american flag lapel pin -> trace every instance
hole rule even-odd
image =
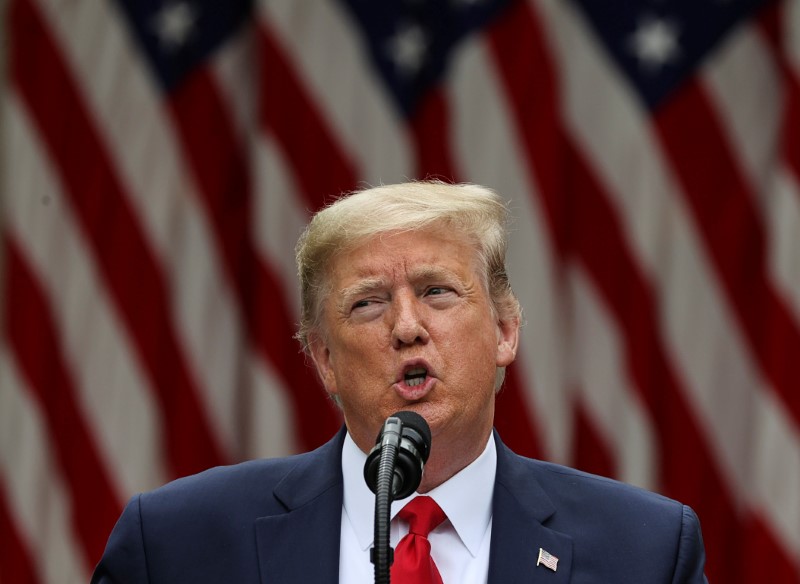
[[[558,558],[546,551],[542,548],[540,548],[536,566],[543,565],[555,572],[557,569]]]

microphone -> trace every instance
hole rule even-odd
[[[430,455],[431,439],[431,431],[425,419],[420,415],[410,411],[400,411],[387,418],[376,439],[376,444],[368,455],[364,470],[364,478],[371,491],[377,494],[381,455],[388,446],[390,450],[396,449],[396,458],[392,476],[392,499],[402,499],[407,497],[417,489],[421,481],[424,465]]]
[[[364,470],[365,481],[375,495],[374,538],[374,546],[370,552],[370,561],[374,564],[375,584],[390,584],[390,567],[393,561],[393,550],[390,545],[389,531],[391,502],[396,498],[401,499],[407,497],[417,489],[421,481],[424,465],[429,456],[431,444],[431,433],[427,422],[418,414],[408,411],[400,411],[387,418],[376,440],[376,444],[368,455]]]

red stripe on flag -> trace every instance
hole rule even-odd
[[[544,458],[540,431],[535,422],[536,418],[531,413],[522,389],[525,385],[521,378],[520,365],[512,364],[506,371],[506,376],[504,384],[496,399],[495,426],[502,437],[504,443],[517,453],[521,455],[533,458]]]
[[[291,313],[290,305],[280,292],[284,286],[257,257],[252,235],[252,187],[245,153],[233,130],[233,119],[222,103],[219,91],[206,69],[198,69],[169,98],[171,112],[181,138],[181,145],[196,177],[200,196],[222,257],[225,270],[237,296],[243,321],[252,342],[279,373],[293,403],[294,425],[298,435],[298,443],[305,449],[312,449],[320,445],[334,434],[340,423],[338,415],[320,387],[312,370],[306,363],[298,345],[292,343],[294,327],[287,315]]]
[[[758,582],[781,583],[791,584],[800,582],[800,559],[794,564],[787,556],[780,554],[775,556],[774,551],[780,547],[764,520],[755,514],[744,532],[745,537],[744,546],[747,556],[753,560],[746,563],[744,572],[741,576],[743,582],[753,583]]]
[[[207,68],[198,68],[168,96],[169,112],[175,123],[180,140],[180,146],[197,181],[201,201],[205,208],[207,217],[214,229],[214,234],[227,271],[234,287],[238,289],[245,283],[253,258],[253,251],[250,243],[252,211],[251,188],[245,157],[233,131],[231,116],[225,110],[216,87],[211,79]]]
[[[734,507],[720,472],[690,407],[686,402],[685,391],[663,345],[655,296],[626,242],[619,221],[609,203],[609,198],[578,151],[571,154],[573,179],[571,193],[577,213],[573,214],[571,249],[591,277],[606,306],[614,317],[625,342],[627,363],[638,391],[642,394],[658,433],[661,456],[661,483],[670,495],[686,501],[701,501],[698,476],[715,485],[732,515]],[[553,197],[554,193],[542,193],[545,199]]]
[[[258,43],[261,57],[259,75],[262,84],[259,95],[260,103],[259,119],[264,132],[274,135],[288,162],[294,171],[293,175],[310,211],[318,210],[335,195],[354,190],[358,184],[358,170],[343,146],[338,141],[292,67],[287,57],[266,24],[262,22],[258,27]]]
[[[619,476],[617,466],[613,454],[613,450],[609,446],[605,438],[598,429],[586,405],[582,399],[577,399],[574,408],[574,421],[572,461],[577,468],[592,473],[612,478]]]
[[[69,491],[72,504],[71,520],[81,540],[87,567],[98,561],[105,546],[106,539],[122,509],[96,447],[91,433],[78,404],[79,400],[57,331],[57,327],[44,291],[25,260],[22,252],[14,241],[5,237],[5,275],[7,282],[4,320],[6,329],[5,334],[9,339],[22,375],[39,403],[47,423],[51,445]]]
[[[283,364],[282,374],[286,375],[287,387],[291,388],[290,397],[293,403],[302,446],[306,450],[315,448],[330,439],[342,423],[341,415],[325,392],[310,361],[307,363],[299,345],[292,340],[294,326],[287,311],[283,307],[288,305],[282,282],[277,279],[271,271],[259,267],[254,274],[253,294],[258,298],[251,315],[257,345],[272,358]]]
[[[653,292],[641,273],[625,241],[617,219],[597,181],[575,150],[572,191],[575,196],[574,205],[581,210],[571,216],[577,220],[572,226],[574,251],[596,285],[606,305],[616,320],[624,339],[626,350],[626,362],[637,390],[643,397],[658,437],[659,461],[659,482],[666,494],[696,506],[708,523],[709,577],[729,581],[723,575],[731,566],[723,559],[738,552],[739,543],[734,534],[738,528],[736,512],[729,489],[721,477],[717,464],[693,415],[662,342]],[[546,198],[554,195],[545,193]]]
[[[0,583],[25,584],[38,584],[43,581],[39,575],[32,560],[32,556],[22,538],[18,532],[11,514],[3,483],[0,480],[0,543]]]
[[[795,421],[800,425],[800,375],[793,358],[800,354],[800,333],[787,306],[768,281],[764,227],[754,203],[755,198],[735,161],[716,113],[698,83],[692,80],[661,106],[655,117],[655,128],[694,217],[695,223],[751,350],[761,369]]]
[[[666,494],[692,505],[702,518],[708,556],[708,579],[729,582],[746,582],[741,579],[742,567],[729,558],[741,558],[742,563],[753,561],[742,555],[741,533],[747,534],[746,513],[737,512],[729,486],[725,483],[718,465],[680,385],[679,377],[668,362],[657,321],[654,297],[641,276],[635,273],[636,269],[621,240],[614,241],[609,209],[598,183],[584,164],[585,171],[579,173],[575,186],[576,192],[586,195],[577,205],[583,210],[576,216],[582,220],[575,225],[575,232],[583,235],[583,259],[624,332],[632,376],[654,422],[660,445],[661,482]],[[787,550],[775,546],[769,554],[786,562]]]
[[[487,31],[488,45],[506,88],[505,94],[509,109],[515,116],[518,130],[523,130],[521,146],[529,161],[536,161],[535,176],[532,168],[528,168],[535,183],[546,193],[569,193],[566,146],[559,120],[561,108],[556,91],[556,75],[541,39],[541,33],[535,29],[539,26],[529,9],[518,3],[503,13]],[[558,270],[556,276],[559,280],[563,277],[564,253],[568,246],[569,233],[567,229],[571,209],[568,197],[550,197],[548,210],[556,252],[563,254],[556,266]],[[537,39],[528,38],[531,33],[540,35]]]
[[[788,2],[772,2],[760,13],[758,21],[759,29],[771,52],[771,56],[781,72],[784,85],[784,93],[783,116],[781,126],[782,149],[784,160],[794,176],[796,181],[800,184],[800,74],[790,60],[787,53],[791,35],[800,33],[792,30],[791,21],[788,14]]]
[[[277,147],[281,149],[310,212],[320,209],[336,195],[355,190],[358,185],[358,172],[355,164],[328,124],[268,25],[262,21],[257,26],[257,44],[259,52],[259,122],[263,132],[274,137]],[[331,415],[332,409],[310,364],[306,364],[304,355],[289,340],[296,328],[289,318],[290,311],[280,308],[289,304],[283,293],[285,286],[267,266],[260,264],[254,275],[254,293],[259,300],[252,315],[258,345],[271,355],[287,364],[287,382],[293,389],[291,396],[302,428],[303,447],[310,448],[318,445],[332,434],[332,425],[341,423],[338,413]]]
[[[454,159],[450,139],[454,134],[451,129],[449,104],[441,88],[437,87],[424,96],[410,122],[410,131],[412,135],[416,160],[418,178],[433,179],[456,182],[461,181]],[[528,456],[537,457],[541,455],[540,436],[534,422],[528,415],[529,409],[522,389],[521,374],[516,366],[511,365],[507,370],[501,394],[496,401],[496,425],[502,433],[504,442],[517,452]]]
[[[761,9],[756,18],[755,22],[773,52],[773,58],[783,69],[787,63],[785,57],[785,44],[788,40],[788,35],[791,34],[789,25],[784,31],[784,23],[788,17],[785,13],[785,9],[787,2],[769,2]]]
[[[162,271],[142,232],[103,144],[64,61],[41,16],[30,0],[18,0],[11,5],[9,15],[13,30],[10,71],[53,161],[77,218],[93,251],[99,268],[133,340],[143,366],[152,382],[162,411],[164,432],[171,469],[177,475],[186,475],[221,463],[225,460],[215,439],[207,415],[199,401],[197,385],[191,375],[173,327],[169,309],[169,296]]]
[[[424,179],[438,179],[450,182],[459,180],[460,173],[453,158],[450,139],[454,134],[451,130],[450,113],[449,108],[441,87],[437,86],[426,94],[421,100],[409,121],[409,126],[416,158],[416,177]]]
[[[728,558],[740,558],[741,542],[736,534],[740,527],[736,507],[703,435],[687,404],[685,395],[662,344],[653,294],[630,253],[617,218],[608,203],[608,198],[580,154],[554,120],[560,121],[555,75],[551,59],[541,41],[544,37],[531,7],[523,3],[507,11],[491,29],[490,40],[496,65],[503,78],[530,165],[533,180],[537,184],[555,246],[565,258],[575,254],[590,276],[619,325],[625,343],[628,366],[653,420],[659,441],[662,485],[667,494],[693,504],[705,521],[708,549],[708,574],[714,579],[737,582],[741,569]],[[514,56],[523,54],[531,61],[525,68],[513,68]],[[565,222],[567,207],[572,223]]]
[[[791,75],[787,78],[787,82],[788,91],[786,95],[786,100],[784,116],[782,124],[783,131],[782,136],[783,141],[782,144],[784,159],[794,176],[795,181],[800,185],[800,78],[796,75]]]

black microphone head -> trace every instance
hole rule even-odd
[[[401,411],[394,414],[387,419],[377,437],[375,446],[369,454],[364,467],[364,478],[371,491],[377,494],[379,470],[383,456],[384,433],[391,434],[392,439],[386,444],[393,444],[396,451],[396,457],[393,468],[394,479],[392,485],[393,497],[404,498],[411,494],[420,484],[424,465],[430,454],[432,438],[430,428],[423,417],[411,411]],[[399,445],[396,441],[397,435],[393,426],[397,421],[400,428]]]
[[[430,427],[424,418],[420,415],[411,411],[400,411],[390,416],[400,419],[403,425],[403,432],[407,437],[406,429],[413,430],[419,435],[419,439],[414,442],[418,442],[417,447],[420,451],[423,463],[427,462],[430,452],[431,444],[432,440]]]

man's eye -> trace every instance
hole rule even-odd
[[[433,286],[435,287],[431,287],[426,291],[426,295],[430,296],[437,295],[441,295],[446,293],[449,292],[449,289],[445,287],[437,286]]]
[[[355,319],[354,322],[365,322],[373,319],[380,315],[385,305],[385,301],[380,298],[370,297],[353,301],[349,313],[349,317]]]

